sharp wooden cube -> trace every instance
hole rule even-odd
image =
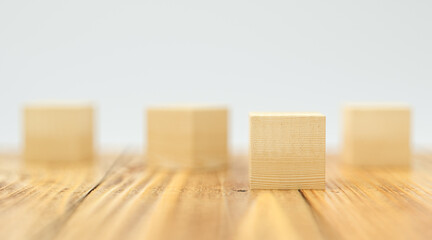
[[[410,107],[403,105],[353,105],[347,105],[344,109],[344,137],[343,158],[345,162],[357,165],[372,166],[408,166],[410,163]]]
[[[227,162],[227,118],[228,112],[226,108],[206,107],[163,107],[159,108],[151,108],[147,110],[147,154],[149,164],[166,167],[175,168],[211,168],[225,166]]]
[[[24,112],[24,132],[25,144],[24,155],[26,162],[32,163],[37,162],[66,163],[88,162],[93,159],[93,110],[92,106],[79,104],[75,105],[69,104],[62,105],[56,104],[42,104],[38,105],[30,105],[25,107]]]
[[[325,188],[325,137],[326,131],[325,120],[325,116],[318,113],[250,113],[250,183],[251,189],[321,189]]]

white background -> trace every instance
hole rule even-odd
[[[212,103],[229,105],[231,110],[231,142],[234,148],[246,148],[248,143],[248,111],[318,111],[327,115],[327,132],[328,146],[340,146],[341,126],[340,108],[345,101],[367,101],[404,102],[413,106],[413,142],[417,145],[432,145],[432,96],[432,1],[422,0],[305,1],[269,0],[256,1],[222,0],[131,1],[83,0],[66,1],[0,0],[0,146],[21,146],[21,108],[24,103],[41,100],[91,100],[98,106],[98,140],[101,146],[144,145],[143,113],[146,106],[170,103]]]

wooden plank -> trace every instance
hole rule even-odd
[[[168,172],[162,171],[156,172],[151,168],[144,168],[140,158],[136,158],[126,166],[122,166],[116,170],[114,174],[110,174],[86,199],[77,210],[57,236],[58,239],[94,239],[95,237],[105,239],[124,239],[137,227],[147,222],[147,212],[150,211],[154,203],[157,199],[155,192],[159,187],[163,187],[169,178]],[[74,226],[80,226],[78,229]]]
[[[311,211],[298,190],[288,190],[284,191],[278,190],[255,190],[253,196],[253,200],[246,214],[243,218],[237,233],[237,239],[321,239],[322,237]]]
[[[338,156],[329,157],[328,174],[326,191],[322,192],[302,190],[304,195],[318,217],[318,223],[327,238],[332,239],[432,239],[432,233],[432,217],[432,196],[431,155],[427,155],[429,158],[415,157],[415,164],[412,169],[396,168],[361,168],[351,167],[335,164],[340,161]]]
[[[106,164],[101,164],[96,167],[56,168],[25,168],[20,157],[15,155],[9,155],[0,157],[0,164],[1,168],[0,179],[0,239],[24,239],[39,238],[43,232],[47,229],[51,232],[53,227],[60,227],[56,223],[60,217],[69,212],[92,187],[98,182],[105,171]],[[100,161],[107,163],[112,162],[120,156],[117,154],[100,157]]]
[[[326,190],[250,190],[248,184],[248,158],[244,156],[232,157],[230,169],[204,172],[187,170],[169,171],[146,166],[141,157],[123,156],[118,164],[112,165],[113,157],[101,158],[101,168],[95,172],[88,172],[64,170],[57,173],[22,169],[17,160],[9,156],[0,156],[0,239],[191,239],[431,239],[432,207],[432,150],[415,156],[412,169],[384,168],[355,168],[339,164],[339,156],[328,156]]]
[[[184,170],[180,171],[169,171],[143,166],[138,160],[110,177],[86,199],[67,224],[58,235],[58,239],[92,239],[96,236],[105,239],[246,239],[251,232],[261,236],[264,229],[272,232],[271,236],[286,237],[294,235],[303,236],[319,239],[320,235],[309,208],[299,192],[295,191],[288,192],[280,191],[271,192],[263,195],[252,192],[248,190],[247,158],[241,157],[232,160],[233,167],[229,170],[203,171]],[[292,231],[287,231],[278,218],[273,218],[272,214],[279,213],[282,218],[293,224]],[[271,199],[270,206],[272,210],[266,218],[262,218],[261,213],[266,212],[267,206],[266,200]],[[267,228],[252,225],[249,220],[256,222],[265,221]]]

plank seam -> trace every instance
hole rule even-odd
[[[126,158],[127,154],[129,151],[129,147],[126,147],[121,153],[114,161],[99,181],[74,203],[60,216],[45,227],[39,233],[35,234],[34,239],[55,239],[59,233],[76,211],[90,194],[100,186],[114,170],[117,166],[123,159],[127,159],[127,161],[124,161],[123,166],[130,162],[133,157]],[[54,232],[50,233],[50,229],[54,229]]]

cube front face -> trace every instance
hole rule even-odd
[[[325,185],[325,116],[320,114],[284,113],[274,113],[270,114],[254,113],[250,115],[250,184],[252,189],[324,189]]]
[[[93,108],[90,106],[33,106],[25,107],[24,114],[24,125],[25,143],[24,155],[26,162],[40,162],[63,163],[88,162],[92,160],[94,151],[93,147]]]
[[[193,111],[182,111],[158,109],[149,109],[147,112],[147,152],[149,164],[160,165],[170,167],[174,167],[179,165],[184,166],[189,166],[193,165]]]
[[[227,109],[213,108],[153,108],[147,110],[147,154],[149,164],[172,168],[210,168],[224,166],[227,162]]]
[[[228,153],[228,111],[224,109],[213,110],[209,109],[207,110],[203,109],[194,113],[194,151],[195,165],[199,167],[209,167],[209,168],[227,165]]]
[[[362,107],[350,106],[344,108],[344,139],[343,158],[345,162],[357,165],[372,166],[408,166],[410,162],[410,109],[407,107]]]

